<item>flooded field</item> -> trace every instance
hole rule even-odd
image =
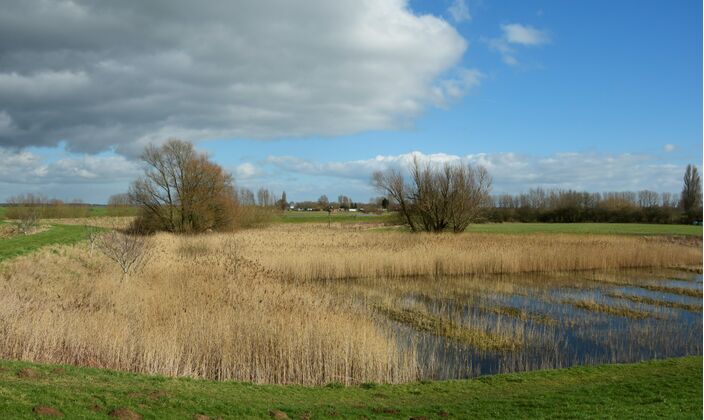
[[[328,283],[337,294],[346,294],[390,332],[403,350],[417,358],[422,379],[457,379],[490,374],[594,364],[635,362],[650,359],[702,354],[702,275],[676,271],[622,271],[557,274],[457,277],[434,279],[359,280]]]

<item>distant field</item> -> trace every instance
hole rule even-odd
[[[91,217],[103,217],[110,216],[108,213],[108,208],[105,206],[90,206],[88,216]],[[121,210],[120,216],[133,216],[137,214],[138,210],[135,206]],[[4,206],[0,206],[0,219],[4,218],[8,208]],[[78,217],[70,214],[66,217]]]
[[[646,224],[624,223],[500,223],[498,224],[480,224],[470,225],[468,232],[485,233],[525,234],[534,233],[566,233],[589,234],[627,234],[650,235],[687,235],[702,236],[702,226],[684,225]]]
[[[0,416],[13,419],[36,418],[35,410],[55,410],[68,418],[103,418],[130,411],[148,418],[196,418],[199,414],[215,418],[391,418],[475,418],[479,417],[506,418],[540,418],[549,417],[572,418],[593,417],[614,418],[702,418],[702,356],[625,365],[609,365],[502,375],[471,380],[384,385],[369,384],[350,387],[333,386],[319,387],[283,386],[157,377],[86,368],[32,364],[26,362],[0,361]]]
[[[329,219],[332,223],[382,223],[392,220],[395,215],[386,213],[382,215],[359,213],[333,213],[329,215],[327,212],[320,211],[316,212],[294,212],[288,211],[284,213],[277,215],[274,220],[278,223],[327,223]]]
[[[7,239],[0,239],[0,261],[9,258],[28,253],[47,245],[58,244],[70,244],[78,242],[85,238],[84,226],[56,225],[52,225],[50,229],[36,234],[15,236]]]

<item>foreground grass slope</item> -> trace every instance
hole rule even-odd
[[[598,417],[603,418],[702,418],[702,357],[688,357],[624,365],[609,365],[493,376],[473,380],[385,385],[368,384],[354,387],[329,386],[323,387],[280,386],[157,377],[86,368],[45,365],[14,361],[0,361],[0,418],[36,418],[33,410],[38,406],[52,407],[69,418],[103,418],[118,408],[126,408],[147,418],[194,418],[197,414],[226,418],[268,418],[273,410],[279,410],[291,418],[325,418],[335,416],[347,418],[408,418],[412,416],[466,418],[486,417],[521,418],[559,417],[564,418]]]

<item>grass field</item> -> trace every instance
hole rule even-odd
[[[596,417],[605,418],[702,418],[702,357],[687,357],[624,365],[609,365],[493,376],[471,380],[384,385],[368,384],[352,387],[333,386],[317,387],[283,386],[168,378],[68,366],[43,365],[14,361],[0,361],[0,417],[17,419],[37,417],[34,411],[38,406],[51,407],[69,418],[102,418],[121,409],[128,409],[147,418],[176,418],[191,419],[200,414],[213,418],[271,418],[326,418],[336,416],[343,418],[471,418],[482,417],[505,418],[536,418],[549,417],[572,418]]]
[[[59,244],[70,244],[78,242],[86,238],[83,226],[57,225],[52,225],[48,230],[38,233],[30,235],[20,235],[5,239],[0,240],[0,261],[34,251],[46,245]]]
[[[278,214],[273,220],[278,223],[326,223],[330,221],[333,223],[384,223],[394,219],[394,215],[390,213],[379,215],[375,214],[355,213],[333,213],[329,215],[327,212],[320,211],[316,212],[294,212],[288,211],[282,214]]]
[[[468,228],[468,232],[485,233],[522,234],[541,233],[564,233],[587,234],[626,234],[649,235],[685,235],[702,236],[702,227],[690,225],[622,223],[501,223],[499,224],[478,224],[472,225]]]

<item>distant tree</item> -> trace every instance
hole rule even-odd
[[[262,187],[258,189],[257,194],[257,204],[262,207],[268,207],[270,204],[271,199],[269,190]]]
[[[326,210],[330,207],[330,203],[328,197],[325,195],[321,195],[318,200],[318,205],[319,205],[321,209]]]
[[[107,205],[107,211],[108,215],[115,216],[128,216],[131,212],[131,205],[132,205],[129,193],[123,193],[121,194],[116,194],[109,197]]]
[[[287,192],[283,191],[282,195],[278,203],[279,208],[283,211],[287,209],[288,203],[286,193]]]
[[[39,219],[42,217],[44,208],[48,205],[48,201],[46,197],[29,193],[28,194],[13,196],[8,199],[9,208],[6,213],[6,217],[13,220],[16,227],[19,232],[25,235],[29,234],[37,227]]]
[[[240,188],[238,192],[238,200],[241,205],[246,206],[252,206],[256,205],[256,201],[254,193],[250,189],[246,188]]]
[[[643,190],[638,192],[638,203],[640,207],[645,208],[651,208],[656,206],[659,204],[660,198],[658,193],[654,191],[647,190]]]
[[[130,200],[141,208],[141,213],[136,225],[141,229],[152,230],[164,230],[174,232],[201,232],[209,229],[220,230],[231,228],[237,203],[231,176],[218,165],[210,161],[206,155],[196,152],[192,144],[184,141],[171,140],[159,147],[149,145],[142,156],[145,168],[145,175],[133,183],[129,191]]]
[[[695,165],[690,165],[687,166],[683,179],[683,189],[681,195],[681,200],[682,206],[689,221],[697,220],[701,218],[702,197],[702,187],[701,178]]]
[[[381,207],[386,210],[387,208],[388,210],[389,202],[388,198],[384,197],[381,201]]]
[[[351,206],[351,202],[350,198],[344,195],[339,195],[338,198],[338,203],[340,208],[344,210],[348,210]]]

